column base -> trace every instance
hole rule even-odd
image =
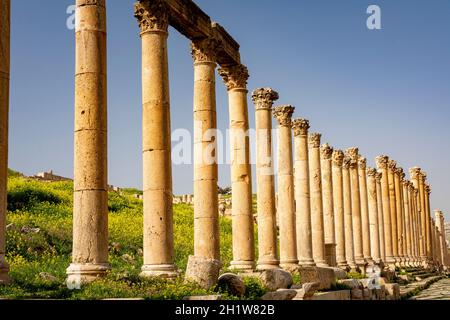
[[[338,266],[337,267],[347,272],[351,271],[350,270],[350,267],[346,261],[341,261],[343,262],[338,262]]]
[[[104,264],[82,264],[72,263],[65,272],[68,276],[66,281],[69,288],[74,289],[79,289],[82,284],[93,282],[99,278],[106,276],[107,272],[111,269],[110,265],[106,263]]]
[[[253,261],[232,261],[229,268],[230,270],[235,271],[239,273],[252,273],[255,269],[255,262]]]
[[[8,264],[5,260],[5,258],[2,254],[2,256],[0,256],[0,285],[6,285],[11,283],[12,281],[12,280],[8,273],[9,273],[10,268]]]
[[[178,274],[175,264],[163,264],[161,265],[144,265],[142,266],[140,276],[144,278],[166,278],[171,279],[175,278],[179,276],[179,272]]]
[[[304,267],[312,267],[316,266],[316,265],[314,261],[315,260],[310,259],[307,259],[303,260],[299,260],[299,266]]]
[[[293,259],[291,260],[280,261],[280,267],[285,270],[292,273],[297,272],[300,267],[298,261]]]
[[[274,269],[278,269],[280,268],[278,260],[267,260],[265,261],[258,261],[256,269],[258,271],[262,271]]]

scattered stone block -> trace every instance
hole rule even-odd
[[[344,280],[339,280],[339,284],[340,283],[347,286],[350,289],[360,289],[361,287],[361,283],[356,279],[342,279]]]
[[[319,282],[320,285],[319,290],[325,290],[329,289],[336,284],[336,279],[334,270],[332,268],[312,267],[303,267],[299,268],[299,272],[302,284],[312,282]]]
[[[319,290],[320,284],[321,283],[316,282],[312,283],[304,283],[300,289],[296,284],[295,288],[296,287],[297,294],[294,299],[295,300],[308,300],[313,297],[315,293]],[[293,287],[292,285],[291,289],[295,289]]]
[[[202,257],[189,256],[185,279],[188,281],[192,281],[196,283],[201,287],[207,290],[210,289],[216,285],[218,280],[219,274],[221,267],[221,262],[217,260],[211,259],[202,258]]]
[[[246,291],[246,287],[244,283],[240,277],[234,274],[230,273],[226,273],[219,277],[218,282],[218,288],[225,291],[234,296],[240,297],[244,296]]]
[[[259,277],[263,285],[267,290],[271,291],[275,291],[279,289],[287,289],[291,287],[293,283],[292,275],[288,272],[281,269],[271,269],[262,272]]]
[[[197,296],[187,296],[183,298],[183,300],[194,301],[217,301],[222,299],[222,296],[220,295],[199,295]]]
[[[364,288],[363,291],[363,299],[366,300],[371,300],[372,296],[371,290],[367,288]]]
[[[351,290],[351,300],[363,300],[363,290],[361,289],[356,289],[356,288]]]
[[[392,295],[392,300],[399,300],[400,298],[400,289],[399,284],[395,283],[389,284],[390,283],[386,284],[385,285],[386,290],[391,297]]]
[[[347,279],[347,275],[346,271],[340,268],[332,268],[330,269],[334,269],[333,270],[335,274],[335,278],[339,280],[343,279]]]
[[[323,292],[315,294],[310,300],[331,300],[340,301],[347,300],[351,300],[351,291],[349,290],[341,290],[339,291]]]
[[[261,296],[261,300],[273,300],[271,301],[280,300],[291,300],[296,297],[297,293],[297,291],[296,290],[288,289],[279,289],[278,291],[266,293],[262,298]]]

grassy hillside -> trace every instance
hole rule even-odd
[[[72,291],[65,287],[65,271],[70,263],[72,246],[72,182],[45,183],[29,179],[10,171],[8,190],[7,245],[7,259],[11,266],[11,274],[15,283],[10,286],[0,287],[0,297],[21,298],[48,298],[93,299],[117,297],[141,297],[151,299],[179,299],[186,295],[208,293],[192,284],[184,284],[181,278],[171,283],[161,280],[144,280],[138,277],[143,262],[142,253],[143,231],[142,201],[133,197],[137,190],[126,190],[121,194],[113,192],[109,194],[109,259],[113,269],[106,278],[84,287],[80,290]],[[174,205],[175,256],[176,264],[181,270],[185,270],[188,256],[193,253],[193,208],[186,205]],[[232,256],[231,221],[226,218],[220,220],[221,234],[221,254],[224,265],[229,265]]]

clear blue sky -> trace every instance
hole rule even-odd
[[[335,0],[300,1],[286,0],[196,0],[198,4],[215,20],[225,27],[241,45],[243,63],[249,66],[251,77],[248,88],[270,86],[280,92],[280,104],[292,104],[297,107],[296,115],[310,119],[313,131],[323,132],[323,140],[339,148],[358,146],[373,166],[375,155],[386,154],[397,160],[403,168],[419,165],[427,171],[432,188],[432,207],[444,210],[450,219],[450,150],[449,146],[450,134],[450,0],[399,0],[395,1]],[[10,135],[10,167],[28,174],[50,169],[61,175],[72,176],[73,152],[74,31],[66,28],[67,8],[74,0],[12,0],[12,57]],[[108,0],[109,132],[109,180],[112,185],[141,187],[141,140],[140,40],[137,24],[133,15],[133,0]],[[193,69],[188,41],[171,28],[169,44],[172,111],[172,127],[192,130]],[[179,194],[192,192],[192,168],[188,166],[174,167],[174,193]],[[226,129],[228,124],[227,95],[222,82],[218,78],[217,93],[219,128]],[[366,8],[372,4],[380,5],[382,12],[382,30],[369,31],[366,26]],[[220,166],[220,186],[229,185],[229,167]],[[250,103],[250,123],[254,128],[254,108]]]

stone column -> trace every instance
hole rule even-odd
[[[172,184],[171,141],[169,75],[167,41],[168,35],[168,10],[162,1],[140,1],[135,4],[135,17],[137,18],[141,33],[142,51],[142,79],[143,121],[143,189],[144,243],[144,263],[141,276],[157,276],[172,277],[176,275],[176,269],[174,261]]]
[[[358,266],[363,270],[366,263],[363,253],[363,236],[362,231],[361,208],[359,178],[358,170],[359,152],[359,148],[349,148],[346,152],[351,161],[350,166],[351,191],[352,203],[353,234],[355,254],[355,260]]]
[[[436,224],[440,234],[438,241],[438,249],[440,250],[437,250],[440,254],[442,266],[446,266],[446,260],[445,262],[447,247],[445,236],[445,228],[444,217],[442,211],[436,209],[435,214]]]
[[[333,149],[329,144],[325,144],[321,146],[321,164],[322,186],[323,202],[324,224],[324,234],[326,250],[332,250],[331,254],[335,257],[329,261],[330,266],[334,267],[336,262],[336,246],[335,223],[333,199],[332,165],[332,161]]]
[[[412,246],[411,217],[411,212],[409,195],[409,181],[404,181],[404,172],[403,174],[402,182],[403,192],[404,215],[405,225],[405,232],[404,230],[405,238],[404,236],[405,242],[404,252],[408,265],[411,265],[412,261]]]
[[[9,89],[10,67],[10,0],[2,0],[0,3],[0,284],[4,284],[9,283],[11,279],[8,275],[9,270],[9,266],[5,260],[6,248],[6,225],[7,203],[8,150],[8,130],[9,108]]]
[[[244,65],[234,65],[220,68],[219,73],[222,77],[228,90],[229,99],[231,167],[232,199],[233,259],[231,263],[231,269],[242,271],[252,271],[255,266],[255,259],[254,228],[252,198],[252,178],[250,160],[250,151],[249,128],[247,96],[248,94],[247,85],[247,81],[249,77],[248,70]]]
[[[359,181],[361,204],[361,220],[362,224],[363,246],[363,251],[364,259],[370,264],[374,263],[371,254],[371,240],[370,225],[369,208],[368,199],[367,176],[366,168],[367,166],[367,159],[363,157],[359,157],[358,162],[358,169]]]
[[[345,156],[343,163],[343,194],[344,200],[343,202],[344,206],[345,228],[345,247],[346,259],[349,266],[353,271],[360,270],[356,264],[354,253],[354,238],[352,212],[352,199],[350,171],[351,159]]]
[[[272,118],[271,113],[273,104],[279,97],[278,93],[270,88],[254,90],[252,97],[256,107],[256,150],[257,156],[256,160],[257,174],[257,201],[258,223],[258,235],[259,257],[257,269],[262,270],[277,268],[279,264],[277,249],[277,240],[275,198],[275,191],[273,169],[272,144]]]
[[[402,266],[404,263],[404,254],[403,250],[404,246],[403,229],[403,192],[401,182],[401,177],[403,173],[403,168],[397,167],[394,172],[394,182],[396,202],[396,212],[397,228],[397,232],[398,254],[399,262]]]
[[[218,202],[218,183],[217,142],[216,135],[217,125],[215,79],[216,59],[216,54],[219,43],[213,39],[208,38],[192,41],[192,54],[194,62],[194,255],[197,257],[220,260],[220,244]]]
[[[400,262],[398,250],[398,242],[397,219],[397,197],[395,185],[395,175],[397,164],[395,160],[390,160],[388,164],[388,169],[389,167],[388,173],[389,187],[390,207],[392,238],[392,245],[393,253],[396,264]]]
[[[417,256],[417,261],[420,266],[422,262],[422,260],[421,253],[423,249],[421,230],[421,213],[420,209],[419,190],[416,188],[414,188],[414,204],[416,216],[416,236]]]
[[[416,194],[415,190],[414,185],[410,180],[409,187],[409,191],[410,195],[409,196],[410,201],[411,217],[411,235],[412,233],[411,239],[413,259],[413,263],[415,267],[419,261],[419,248],[418,243],[417,220]]]
[[[279,226],[280,256],[280,266],[288,270],[293,270],[298,267],[296,235],[296,222],[294,192],[293,162],[292,143],[292,118],[295,108],[291,106],[281,106],[274,109],[273,114],[279,125],[278,130],[278,205],[277,210],[280,222]]]
[[[385,238],[384,222],[383,205],[382,188],[381,183],[382,177],[382,173],[377,171],[375,178],[376,178],[376,188],[377,196],[378,218],[378,227],[380,252],[380,256],[383,262],[386,261]]]
[[[74,178],[73,227],[73,242],[72,263],[67,270],[69,283],[89,282],[100,276],[104,276],[110,267],[108,263],[108,202],[107,163],[107,61],[106,9],[104,0],[91,1],[87,0],[76,0],[76,64],[75,87]]]
[[[310,127],[309,121],[304,119],[296,119],[292,121],[292,126],[295,138],[295,162],[294,166],[295,188],[296,214],[297,249],[298,251],[299,265],[303,267],[316,266],[313,259],[312,242],[312,234],[310,196],[309,162],[308,141],[308,131]]]
[[[345,236],[345,228],[344,205],[343,180],[343,174],[342,169],[344,157],[343,151],[339,150],[334,150],[332,156],[332,183],[333,193],[333,208],[335,220],[336,255],[337,266],[343,269],[348,269],[348,264],[346,259]]]
[[[417,205],[419,213],[419,236],[420,256],[422,263],[426,263],[426,249],[425,238],[424,236],[426,233],[425,217],[424,200],[425,200],[424,193],[423,183],[421,169],[416,167],[410,169],[410,176],[415,188],[418,189],[417,198]]]
[[[382,259],[381,260],[381,255],[379,235],[378,209],[377,184],[376,177],[377,173],[376,169],[370,168],[367,170],[368,182],[367,180],[368,202],[369,217],[370,229],[370,242],[371,256],[376,264],[380,264]]]
[[[430,202],[431,188],[426,182],[427,173],[423,172],[422,173],[425,194],[424,195],[425,199],[424,200],[426,220],[426,237],[427,241],[426,244],[427,244],[426,248],[428,256],[431,260],[434,255],[434,247],[433,242],[431,238],[432,232],[434,232],[434,230],[432,230],[431,223],[431,213]]]
[[[323,210],[322,191],[321,173],[320,152],[321,134],[314,133],[309,135],[309,158],[310,180],[311,202],[311,211],[312,233],[313,257],[316,265],[320,267],[327,267],[328,265],[325,258],[325,245],[324,222]]]
[[[385,261],[388,266],[392,268],[395,263],[395,260],[393,256],[392,237],[391,219],[390,208],[390,194],[389,190],[388,167],[389,157],[382,155],[376,158],[377,166],[382,175],[381,180],[381,189],[383,208],[384,233],[385,253]]]

